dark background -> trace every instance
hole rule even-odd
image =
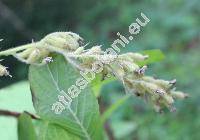
[[[168,80],[176,78],[178,82],[177,86],[178,90],[182,90],[189,93],[191,97],[185,101],[179,101],[176,103],[177,113],[170,113],[168,111],[163,115],[156,114],[149,105],[138,99],[132,99],[125,103],[110,119],[110,123],[115,137],[119,139],[151,140],[198,140],[200,137],[199,128],[200,130],[200,97],[199,93],[200,89],[200,25],[200,0],[120,0],[33,0],[0,0],[0,38],[4,39],[0,44],[0,49],[2,50],[24,44],[29,43],[33,40],[39,40],[49,33],[57,31],[72,31],[81,35],[90,45],[101,44],[105,48],[109,47],[117,37],[116,33],[119,32],[124,35],[128,35],[128,26],[139,16],[141,12],[145,13],[151,20],[146,27],[144,27],[140,33],[122,52],[133,51],[138,51],[152,49],[158,49],[162,50],[166,57],[164,61],[150,65],[147,73]],[[1,63],[8,66],[13,78],[8,77],[0,79],[0,88],[4,87],[16,82],[27,79],[27,75],[28,67],[11,57],[8,57]],[[111,104],[123,96],[124,90],[121,84],[115,82],[104,87],[102,93],[102,97],[107,105]]]

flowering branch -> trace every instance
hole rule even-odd
[[[148,55],[143,55],[139,53],[133,53],[131,52],[119,55],[111,48],[104,51],[101,48],[101,46],[94,46],[89,49],[85,49],[85,46],[83,44],[83,39],[78,35],[74,33],[70,32],[55,32],[44,37],[41,41],[21,46],[4,51],[0,52],[0,56],[5,56],[12,55],[18,59],[18,60],[27,64],[38,65],[44,65],[52,61],[51,57],[53,52],[54,53],[62,54],[71,65],[78,69],[82,71],[87,71],[90,69],[92,69],[94,64],[101,65],[103,78],[107,75],[111,75],[115,76],[118,80],[122,82],[124,86],[127,93],[131,93],[144,99],[149,101],[152,104],[156,111],[161,112],[164,107],[167,107],[171,112],[175,111],[173,104],[175,99],[183,99],[188,97],[188,95],[182,92],[175,90],[175,86],[176,80],[167,81],[160,79],[156,79],[151,76],[146,76],[145,73],[147,66],[139,67],[138,63],[148,59]],[[9,74],[5,66],[0,65],[0,76],[9,75]]]

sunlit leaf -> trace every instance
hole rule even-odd
[[[36,135],[34,127],[32,123],[32,119],[31,118],[28,114],[24,113],[20,115],[18,119],[18,139],[21,140],[37,140],[36,137]]]

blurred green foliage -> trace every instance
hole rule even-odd
[[[200,136],[199,130],[200,126],[200,85],[200,26],[200,4],[199,0],[131,0],[77,0],[14,0],[0,0],[8,9],[20,22],[22,26],[16,26],[16,20],[8,16],[0,10],[0,38],[4,39],[0,44],[1,50],[18,45],[30,42],[33,39],[38,40],[48,33],[56,31],[72,31],[80,34],[91,45],[100,44],[107,49],[113,41],[118,38],[116,34],[118,32],[126,36],[128,35],[128,26],[138,17],[140,17],[140,12],[144,13],[152,20],[141,30],[140,34],[136,36],[132,42],[127,45],[123,52],[132,51],[140,51],[148,49],[161,49],[165,55],[165,59],[161,62],[149,66],[147,73],[169,80],[175,78],[178,82],[177,88],[189,93],[191,97],[185,101],[180,101],[175,105],[178,109],[176,113],[166,113],[162,115],[156,114],[148,105],[135,97],[129,99],[114,113],[109,121],[113,129],[115,137],[124,140],[134,139],[145,140],[198,140]],[[12,58],[6,59],[2,63],[9,67],[14,78],[0,78],[0,87],[6,86],[12,83],[23,79],[27,79],[27,67],[21,64]],[[110,105],[123,97],[124,91],[123,86],[115,81],[110,84],[105,86],[101,92],[102,99],[106,105]]]

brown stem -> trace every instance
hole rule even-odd
[[[1,115],[4,116],[8,116],[17,118],[22,114],[18,112],[14,112],[6,110],[0,110],[0,117]],[[38,119],[40,118],[26,111],[24,112],[27,113],[29,115],[31,115],[29,116],[33,119]]]

